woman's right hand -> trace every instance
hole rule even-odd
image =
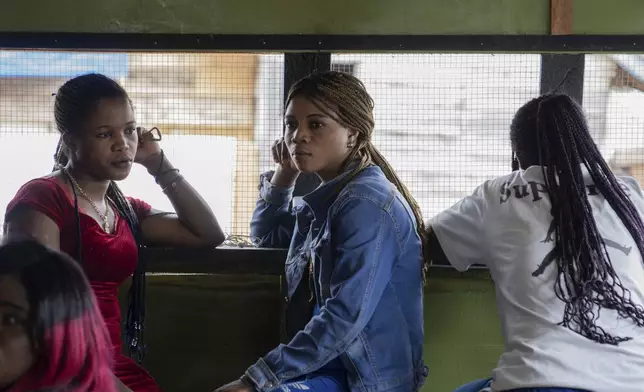
[[[283,138],[280,138],[274,142],[271,149],[274,162],[277,164],[277,168],[272,178],[271,183],[276,186],[289,188],[288,187],[293,187],[300,173],[292,159],[289,151]]]

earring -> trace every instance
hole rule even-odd
[[[348,142],[347,144],[347,148],[351,149],[354,148],[354,144],[352,142]]]

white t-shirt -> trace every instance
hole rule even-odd
[[[434,218],[431,225],[447,257],[456,269],[463,271],[475,263],[487,265],[496,284],[496,295],[504,339],[505,349],[493,374],[493,391],[503,391],[517,388],[540,387],[567,387],[599,392],[644,392],[644,328],[639,328],[629,319],[619,319],[614,311],[602,309],[597,324],[614,336],[633,337],[630,341],[621,343],[617,346],[596,343],[558,324],[563,320],[565,304],[555,296],[554,286],[557,276],[556,263],[548,263],[547,256],[553,249],[554,242],[545,242],[552,219],[550,212],[551,204],[545,189],[541,167],[534,166],[484,183],[471,195]],[[644,305],[644,269],[641,255],[629,233],[603,196],[599,195],[589,176],[585,174],[585,180],[590,202],[599,231],[604,239],[615,270],[625,287],[629,289],[636,304]],[[641,216],[644,211],[644,199],[641,188],[632,177],[619,177],[621,182]]]

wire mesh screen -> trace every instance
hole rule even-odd
[[[472,192],[476,186],[493,177],[509,173],[511,169],[511,151],[509,139],[509,126],[514,113],[523,103],[539,94],[540,56],[531,54],[372,54],[348,55],[342,54],[331,57],[334,69],[349,70],[364,82],[375,102],[376,127],[373,138],[374,143],[392,165],[418,201],[426,220]]]
[[[52,170],[55,147],[59,137],[53,119],[54,92],[69,78],[84,73],[99,72],[118,80],[127,90],[134,105],[138,125],[148,128],[155,126],[162,131],[164,139],[161,143],[166,155],[207,201],[229,234],[247,234],[251,215],[257,196],[258,173],[266,169],[271,142],[281,134],[282,114],[283,54],[273,54],[100,53],[11,51],[0,51],[0,165],[11,169],[0,192],[0,208],[4,209],[20,186],[30,179],[43,176]],[[172,211],[173,207],[143,167],[136,165],[131,174],[121,185],[126,194],[145,200],[160,210]]]
[[[644,56],[637,54],[622,55],[618,54],[594,54],[585,56],[584,86],[583,107],[589,119],[589,123],[593,136],[603,155],[616,173],[634,176],[641,184],[644,178],[644,115],[641,111],[644,106]]]
[[[258,174],[273,167],[269,146],[282,133],[283,59],[282,54],[118,53],[0,51],[0,164],[11,169],[0,192],[0,208],[4,208],[20,186],[30,179],[46,175],[52,168],[54,149],[59,137],[53,121],[53,94],[69,77],[88,72],[101,72],[116,79],[128,90],[135,106],[138,124],[147,127],[158,126],[164,134],[163,147],[167,155],[206,199],[229,234],[246,235],[257,194]],[[481,182],[510,171],[509,125],[515,109],[539,93],[540,58],[538,54],[341,54],[332,56],[332,69],[352,73],[362,80],[375,100],[376,127],[373,141],[396,169],[418,200],[427,219],[469,193]],[[644,106],[644,61],[640,55],[587,55],[584,80],[584,104],[594,136],[604,155],[616,170],[644,180],[644,136],[640,131],[644,122],[640,108]],[[131,176],[121,184],[127,194],[144,199],[160,210],[171,210],[172,206],[142,167],[135,166]]]

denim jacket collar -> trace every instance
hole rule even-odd
[[[318,219],[326,215],[330,207],[341,190],[342,183],[358,165],[358,162],[349,164],[345,171],[328,182],[322,184],[317,188],[303,197],[301,206],[296,206],[296,212],[300,212],[306,207],[310,208],[314,218]]]

